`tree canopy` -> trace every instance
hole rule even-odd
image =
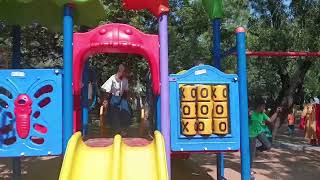
[[[319,51],[320,47],[318,30],[320,25],[320,2],[316,0],[228,0],[224,1],[224,16],[222,20],[222,50],[235,46],[234,29],[239,26],[247,27],[247,47],[252,51]],[[295,103],[300,105],[309,97],[319,96],[320,71],[317,67],[320,63],[318,58],[301,57],[297,58],[288,57],[284,58],[248,58],[248,71],[250,100],[256,97],[263,97],[268,100],[272,109],[281,104],[289,108]],[[211,22],[200,0],[169,0],[171,11],[169,18],[169,48],[170,72],[174,73],[183,69],[188,69],[193,66],[194,61],[201,59],[209,65],[212,61],[212,44],[213,40]],[[61,34],[52,32],[38,24],[32,24],[22,27],[22,68],[47,67],[58,67],[62,65],[62,42],[63,38]],[[118,55],[113,54],[109,55],[97,55],[90,58],[90,68],[95,69],[98,74],[100,84],[116,71],[117,65],[123,62],[129,66],[132,73],[131,84],[138,86],[143,86],[148,69],[147,63],[140,56],[123,54]],[[103,0],[107,17],[102,23],[109,23],[113,22],[130,24],[144,32],[152,34],[158,34],[158,23],[156,18],[146,11],[125,11],[121,6],[121,0]],[[11,46],[11,26],[1,24],[0,33],[0,48],[10,54]],[[236,60],[233,56],[223,59],[223,69],[236,72]],[[81,29],[76,27],[75,32]]]

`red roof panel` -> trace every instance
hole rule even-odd
[[[150,11],[151,13],[157,17],[159,17],[162,13],[166,13],[169,12],[169,5],[168,0],[123,0],[123,7],[127,10],[139,10],[146,9]]]

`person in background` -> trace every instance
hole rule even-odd
[[[152,87],[152,80],[151,73],[150,70],[147,74],[146,79],[146,94],[144,104],[144,111],[140,114],[144,113],[143,118],[140,120],[143,120],[145,124],[141,121],[140,128],[140,134],[144,134],[146,132],[149,137],[152,137],[152,135],[155,129],[156,123],[156,114],[157,112],[155,110],[156,99],[156,95],[153,94]]]
[[[108,101],[106,100],[104,100],[101,105],[100,108],[99,115],[99,119],[100,123],[99,121],[100,131],[100,135],[104,137],[107,136],[107,130],[105,121],[106,111],[107,113]]]
[[[131,113],[129,108],[128,99],[128,86],[127,71],[125,65],[119,65],[117,73],[111,76],[101,87],[107,95],[104,96],[103,105],[106,109],[106,120],[107,124],[110,124],[115,133],[119,133],[124,136],[126,135],[126,131],[130,124],[131,118]]]
[[[293,109],[294,108],[292,108],[289,113],[288,116],[288,132],[291,137],[294,133],[295,127],[295,115]]]
[[[255,107],[254,111],[251,111],[249,115],[249,128],[250,152],[251,168],[256,155],[256,148],[257,140],[261,141],[262,147],[262,148],[266,150],[270,150],[271,148],[271,143],[268,139],[264,132],[264,125],[267,123],[273,123],[277,117],[278,113],[282,110],[281,109],[280,107],[278,107],[275,113],[270,118],[263,112],[265,112],[266,102],[261,98],[262,99],[257,99],[255,102]],[[255,179],[254,176],[255,172],[251,171],[251,179]]]
[[[309,140],[309,144],[315,146],[317,145],[317,141],[316,126],[316,114],[315,107],[316,107],[313,101],[310,101],[310,103],[305,105],[301,116],[301,119],[304,120],[304,126],[305,134],[305,138]]]
[[[266,122],[262,124],[262,131],[265,135],[266,136],[270,143],[272,143],[272,130],[271,132],[272,127],[272,123],[271,123],[268,121],[266,121]],[[261,152],[268,150],[265,146],[261,145],[262,146],[257,147],[257,151],[258,150]]]

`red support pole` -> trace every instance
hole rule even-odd
[[[303,57],[301,56],[308,57],[320,57],[320,52],[262,52],[255,52],[247,51],[246,54],[247,56],[254,57]]]

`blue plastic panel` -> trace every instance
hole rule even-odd
[[[201,66],[197,66],[192,68],[183,74],[176,74],[170,75],[170,108],[171,130],[171,147],[172,151],[230,151],[239,150],[240,146],[240,138],[239,105],[238,82],[237,75],[231,74],[226,74],[211,66],[205,65]],[[189,85],[187,84],[193,85],[197,84],[212,85],[225,85],[228,87],[229,97],[228,103],[229,111],[229,133],[223,136],[213,134],[209,136],[204,136],[198,135],[186,137],[180,132],[182,132],[180,112],[180,96],[179,85]]]
[[[62,153],[62,77],[61,70],[57,69],[23,69],[19,70],[0,70],[0,119],[0,157],[31,156],[54,155],[58,155]],[[17,128],[17,111],[18,105],[15,105],[15,100],[22,95],[29,97],[32,103],[30,107],[31,111],[30,115],[26,115],[30,120],[30,130],[25,138],[18,135]]]

